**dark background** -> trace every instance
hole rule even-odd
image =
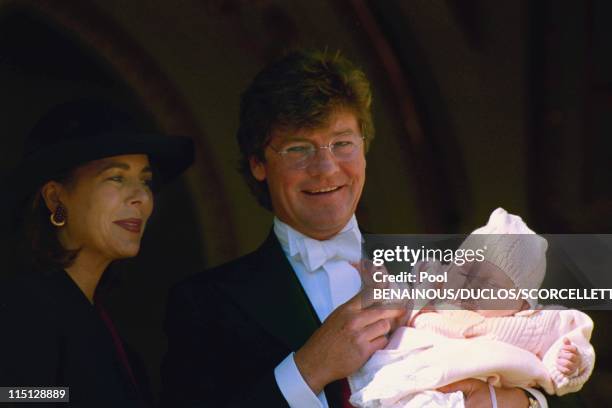
[[[522,216],[534,230],[544,233],[610,233],[612,229],[611,139],[612,123],[612,3],[605,0],[566,1],[352,0],[316,1],[226,0],[64,0],[60,1],[0,0],[0,176],[4,176],[20,157],[23,139],[40,115],[51,106],[77,96],[99,95],[115,100],[167,133],[189,135],[197,142],[197,165],[160,195],[139,257],[113,266],[122,276],[121,286],[111,294],[111,309],[122,334],[145,357],[155,389],[159,387],[158,365],[165,346],[161,325],[167,288],[181,278],[254,249],[268,232],[271,215],[256,205],[236,171],[238,151],[235,141],[239,95],[258,70],[288,49],[299,46],[340,50],[364,69],[374,86],[374,114],[377,136],[368,157],[366,190],[357,215],[364,229],[381,233],[465,233],[485,223],[490,211],[499,206]],[[593,340],[598,356],[596,371],[583,393],[592,405],[612,399],[608,385],[612,380],[611,349],[605,335],[612,327],[610,312],[591,312],[596,323]],[[0,256],[8,262],[3,274],[11,273],[10,235],[1,236]]]

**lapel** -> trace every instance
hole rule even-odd
[[[321,325],[296,275],[286,257],[273,231],[271,231],[266,240],[259,249],[252,254],[248,261],[239,265],[240,270],[235,271],[238,279],[232,279],[231,287],[226,288],[233,300],[268,332],[294,351],[301,347],[312,334]]]
[[[60,353],[62,360],[67,353],[72,364],[65,363],[64,368],[59,370],[57,375],[60,381],[79,381],[85,390],[90,390],[94,387],[106,387],[105,393],[109,395],[115,394],[115,398],[124,398],[126,392],[137,393],[137,385],[133,383],[126,366],[122,363],[115,347],[111,333],[100,316],[94,305],[92,305],[73,279],[62,268],[39,275],[34,275],[41,286],[41,291],[47,298],[45,305],[52,304],[55,312],[60,319],[62,326],[60,337]],[[79,378],[75,377],[79,370],[90,371],[91,367],[95,367],[100,380],[98,385],[86,383],[90,378],[86,376]],[[67,346],[71,348],[70,352],[65,351]],[[75,360],[73,356],[78,356],[80,360]]]
[[[77,312],[81,321],[79,323],[79,333],[87,329],[89,346],[93,350],[98,350],[96,354],[92,353],[92,357],[99,358],[105,358],[105,356],[112,356],[113,360],[113,365],[121,375],[122,382],[123,386],[129,388],[136,393],[138,392],[138,384],[133,381],[137,381],[128,370],[130,364],[128,352],[119,333],[117,332],[113,321],[108,314],[108,323],[104,321],[97,307],[102,307],[102,305],[92,305],[73,279],[63,269],[57,276],[63,288],[63,294],[62,299],[70,300],[69,306],[72,315],[77,316]],[[124,349],[127,360],[123,362],[120,355],[115,341],[119,341]],[[109,366],[107,361],[98,363],[99,366]],[[100,350],[106,350],[109,354],[99,354]]]

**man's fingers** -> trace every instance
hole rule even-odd
[[[383,282],[376,282],[374,279],[374,274],[377,272],[381,272],[385,275],[389,274],[384,266],[378,266],[374,265],[369,259],[364,259],[358,262],[352,262],[350,263],[359,273],[363,281],[367,287],[374,288],[385,288],[389,287],[389,283],[387,281]]]
[[[370,356],[375,352],[382,349],[387,346],[389,339],[385,336],[381,336],[371,340],[369,344],[368,352]]]
[[[391,330],[392,326],[391,322],[387,319],[382,319],[375,322],[365,327],[361,335],[363,336],[365,340],[370,341],[381,336],[385,336]]]
[[[384,319],[394,319],[404,315],[406,309],[400,308],[369,308],[361,311],[355,318],[358,327],[364,327],[369,325],[379,320]]]
[[[363,291],[360,291],[354,296],[338,308],[353,310],[358,310],[362,308],[362,306],[364,295]]]
[[[398,327],[403,326],[405,325],[408,318],[408,313],[406,309],[403,309],[401,314],[397,317],[391,320],[391,331],[395,331]]]
[[[370,271],[375,267],[371,261],[366,259],[361,259],[363,260],[352,262],[350,262],[350,266],[351,265],[358,271],[362,278],[366,277],[371,276],[371,272]]]

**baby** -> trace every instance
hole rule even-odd
[[[592,373],[595,357],[594,349],[589,342],[593,326],[591,319],[584,313],[575,310],[538,306],[535,300],[472,300],[454,304],[432,305],[411,312],[407,325],[395,331],[386,348],[375,353],[363,367],[349,379],[353,393],[350,402],[359,407],[395,406],[400,407],[463,407],[463,397],[461,392],[446,394],[434,390],[448,384],[467,378],[480,378],[495,386],[541,387],[550,394],[561,395],[579,390]],[[547,241],[530,230],[520,217],[512,215],[500,208],[492,213],[487,225],[474,231],[460,246],[465,249],[485,248],[484,261],[448,267],[446,288],[459,288],[497,293],[520,289],[538,289],[545,276]],[[440,270],[441,264],[416,265],[417,270]]]

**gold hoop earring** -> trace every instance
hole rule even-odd
[[[50,221],[53,226],[58,227],[63,227],[66,223],[66,212],[64,208],[60,203],[56,208],[56,210],[50,214]]]

